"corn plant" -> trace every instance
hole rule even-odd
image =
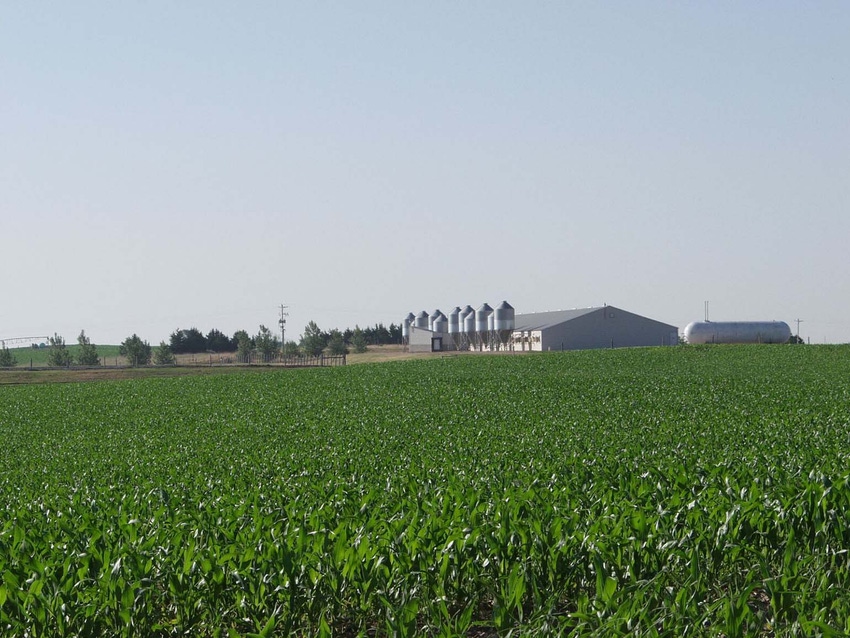
[[[850,347],[802,347],[670,347],[508,357],[467,357],[340,368],[79,384],[0,387],[0,636],[445,636],[484,635],[663,636],[843,636],[850,630]]]

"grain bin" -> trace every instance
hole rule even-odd
[[[402,337],[406,340],[409,336],[410,330],[410,326],[414,324],[415,320],[415,316],[413,313],[409,313],[402,322]]]
[[[513,331],[515,324],[515,310],[507,301],[503,301],[494,311],[494,330],[499,331]]]
[[[438,333],[446,333],[448,326],[447,318],[441,311],[437,310],[433,316],[432,314],[433,319],[431,328],[433,332]]]
[[[470,337],[475,334],[475,310],[469,305],[467,305],[462,312],[462,332]]]
[[[488,332],[490,328],[490,324],[489,319],[493,312],[493,309],[486,302],[475,311],[475,331],[480,334]]]
[[[460,333],[460,319],[461,309],[458,305],[448,314],[448,333],[454,335]]]

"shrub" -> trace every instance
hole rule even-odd
[[[13,367],[17,365],[17,360],[14,354],[3,344],[2,348],[0,348],[0,367]]]

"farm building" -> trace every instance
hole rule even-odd
[[[670,325],[611,306],[516,315],[512,349],[539,351],[670,345],[678,345],[678,327]]]
[[[494,309],[484,303],[476,312],[469,306],[463,309],[455,308],[448,317],[438,310],[430,315],[424,311],[415,316],[411,312],[401,326],[411,352],[429,352],[451,350],[508,351],[544,351],[667,345],[678,344],[678,331],[677,327],[651,319],[611,306],[607,306],[526,314],[515,314],[514,309],[506,301]]]

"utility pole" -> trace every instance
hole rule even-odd
[[[796,320],[797,327],[796,334],[799,342],[800,334],[800,323],[804,321],[802,320],[798,318]]]
[[[286,311],[289,306],[282,304],[280,306],[280,315],[279,324],[281,328],[281,348],[285,355],[285,332],[286,318],[290,315]]]

